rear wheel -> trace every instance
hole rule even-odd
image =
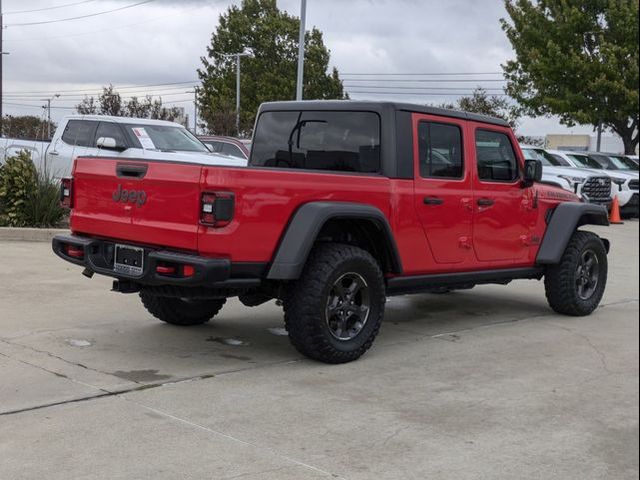
[[[324,244],[316,247],[311,253],[302,275],[284,302],[286,327],[292,344],[301,353],[313,359],[332,364],[349,362],[358,358],[369,349],[378,333],[384,312],[385,298],[385,287],[382,273],[376,260],[366,251],[353,246],[340,244]]]
[[[606,285],[608,266],[606,249],[601,239],[595,234],[590,232],[576,231],[573,235],[565,251],[559,264],[550,267],[545,275],[545,288],[548,301],[553,310],[562,314],[576,316],[588,315],[596,309],[602,299]]]
[[[199,325],[207,322],[219,313],[226,301],[225,299],[195,300],[184,298],[166,297],[154,295],[143,290],[140,293],[141,300],[147,311],[160,320],[167,323],[180,326],[188,326]]]

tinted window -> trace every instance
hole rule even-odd
[[[580,167],[602,169],[602,165],[590,157],[585,155],[581,155],[567,154],[571,159],[573,159],[577,166]]]
[[[197,152],[208,153],[209,151],[201,141],[183,127],[177,126],[150,124],[128,124],[123,126],[133,144],[138,148],[168,152]]]
[[[94,146],[98,147],[97,146],[97,142],[99,138],[115,138],[117,147],[126,147],[127,143],[123,133],[119,125],[112,123],[100,122],[98,126],[95,138]]]
[[[235,145],[228,143],[223,143],[222,146],[221,152],[224,154],[236,157],[242,158],[246,158],[243,152],[240,148]]]
[[[513,181],[517,179],[519,175],[518,163],[515,153],[508,136],[503,133],[484,130],[476,130],[476,146],[478,173],[481,180],[498,181]]]
[[[222,144],[221,142],[207,140],[207,141],[202,142],[211,147],[211,151],[217,153],[221,152]]]
[[[369,112],[265,112],[260,116],[252,146],[251,165],[255,166],[374,173],[380,170],[380,121],[377,114]]]
[[[461,131],[457,126],[430,122],[420,122],[418,132],[419,137],[420,169],[421,177],[427,177],[461,178],[463,174],[462,145]]]
[[[611,160],[607,157],[603,155],[594,155],[592,154],[588,156],[602,166],[600,167],[606,170],[616,170],[615,166]]]
[[[69,145],[86,147],[93,146],[94,134],[97,126],[97,122],[82,120],[70,120],[65,128],[62,136],[62,140]]]

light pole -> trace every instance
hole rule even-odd
[[[194,135],[197,135],[197,130],[198,108],[198,99],[199,87],[194,87],[194,90],[185,92],[186,93],[193,93],[194,95],[194,129],[193,131]]]
[[[241,85],[240,81],[241,67],[241,57],[247,56],[251,56],[253,54],[245,49],[242,53],[230,54],[221,55],[226,58],[231,57],[236,57],[236,122],[236,126],[237,134],[240,135],[240,97]]]
[[[43,106],[44,109],[47,109],[47,139],[51,139],[51,103],[53,99],[61,97],[60,96],[60,94],[55,94],[52,98],[42,99],[47,102],[47,105]]]
[[[2,5],[2,0],[0,0],[0,136],[2,135],[3,119],[3,59],[4,55],[8,55],[10,53],[3,51],[3,32],[4,26],[3,22]]]
[[[300,26],[299,35],[299,42],[298,65],[297,73],[296,96],[296,101],[301,101],[303,98],[303,84],[304,66],[305,44],[306,18],[306,0],[301,0]]]

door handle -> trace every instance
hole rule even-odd
[[[116,175],[121,178],[135,178],[140,179],[144,178],[147,172],[148,165],[144,164],[117,164],[116,169]]]
[[[444,200],[440,198],[436,197],[431,197],[427,196],[429,197],[424,197],[423,202],[426,205],[442,205],[444,202]]]
[[[487,198],[481,198],[477,200],[477,205],[481,207],[489,207],[494,205],[495,203],[495,201],[491,199]]]
[[[52,152],[48,152],[49,155],[54,156],[59,156],[59,152],[55,151],[50,151]]]

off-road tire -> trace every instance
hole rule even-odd
[[[571,238],[561,259],[560,263],[549,267],[545,275],[545,286],[546,296],[549,304],[554,311],[561,314],[573,316],[585,316],[591,314],[598,306],[603,296],[606,287],[608,266],[606,249],[601,239],[594,233],[582,231],[576,231]],[[593,252],[597,258],[599,266],[598,281],[594,291],[589,298],[585,299],[580,297],[576,286],[579,278],[578,271],[579,263],[587,251]]]
[[[386,298],[383,274],[376,260],[366,251],[355,246],[333,243],[317,244],[310,254],[301,276],[284,298],[285,323],[292,345],[302,354],[312,359],[331,364],[346,363],[357,359],[369,349],[378,333],[383,317]],[[339,279],[347,275],[355,275],[366,281],[369,310],[361,330],[351,339],[342,340],[334,336],[329,325],[327,310],[331,293]]]
[[[162,321],[173,325],[182,326],[191,326],[203,324],[207,322],[220,312],[227,299],[195,300],[190,300],[173,297],[165,297],[152,294],[143,290],[140,293],[140,297],[144,306],[150,314]]]

